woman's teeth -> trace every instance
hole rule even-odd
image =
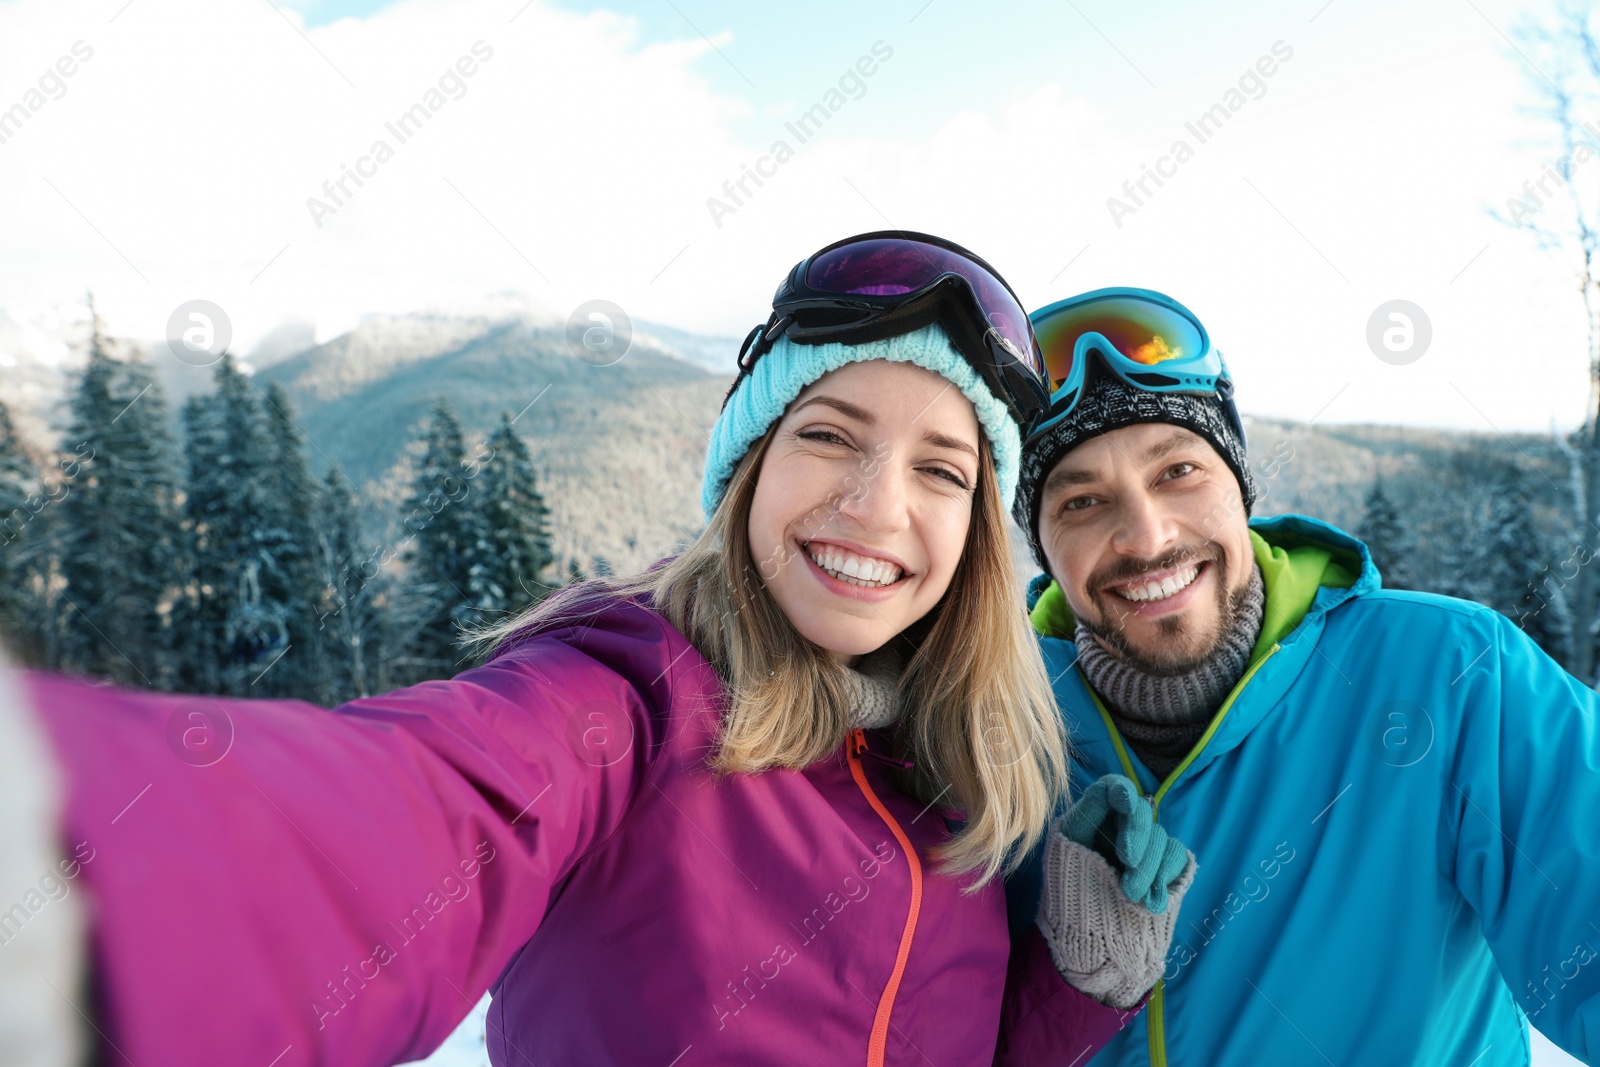
[[[1129,586],[1119,587],[1114,590],[1120,596],[1133,602],[1146,602],[1165,599],[1181,591],[1192,583],[1199,574],[1199,565],[1191,565],[1161,580],[1141,583]]]
[[[831,544],[807,543],[804,547],[809,556],[824,572],[841,581],[858,586],[876,588],[891,585],[902,577],[903,572],[898,566],[887,561],[858,555]]]

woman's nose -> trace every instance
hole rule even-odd
[[[869,467],[865,465],[846,479],[840,499],[840,511],[867,529],[877,532],[895,532],[909,526],[907,473],[891,462],[880,462]]]

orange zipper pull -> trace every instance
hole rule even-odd
[[[869,758],[877,762],[904,770],[909,770],[916,766],[913,761],[896,758],[869,749],[864,728],[852,728],[849,738],[849,754],[854,758]]]

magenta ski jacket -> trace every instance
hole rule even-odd
[[[839,753],[804,769],[717,778],[706,768],[726,690],[707,660],[658,614],[631,600],[609,599],[584,618],[520,637],[465,673],[326,709],[300,702],[140,693],[38,672],[24,676],[66,780],[63,852],[84,857],[73,881],[90,894],[96,1023],[110,1064],[277,1067],[390,1065],[427,1056],[492,988],[487,1054],[494,1065],[595,1064],[1082,1064],[1130,1019],[1064,983],[1034,925],[1013,945],[999,882],[969,895],[928,860],[956,813],[926,808],[890,784],[884,733],[856,730]]]

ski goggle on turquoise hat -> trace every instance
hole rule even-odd
[[[1233,385],[1221,353],[1213,348],[1207,331],[1196,316],[1179,302],[1156,291],[1137,288],[1117,287],[1099,289],[1055,302],[1029,315],[1041,352],[1051,396],[1048,409],[1031,431],[1039,435],[1071,414],[1084,394],[1091,362],[1117,375],[1131,386],[1153,392],[1211,393],[1217,395],[1232,426],[1243,440],[1244,430],[1233,399]]]

